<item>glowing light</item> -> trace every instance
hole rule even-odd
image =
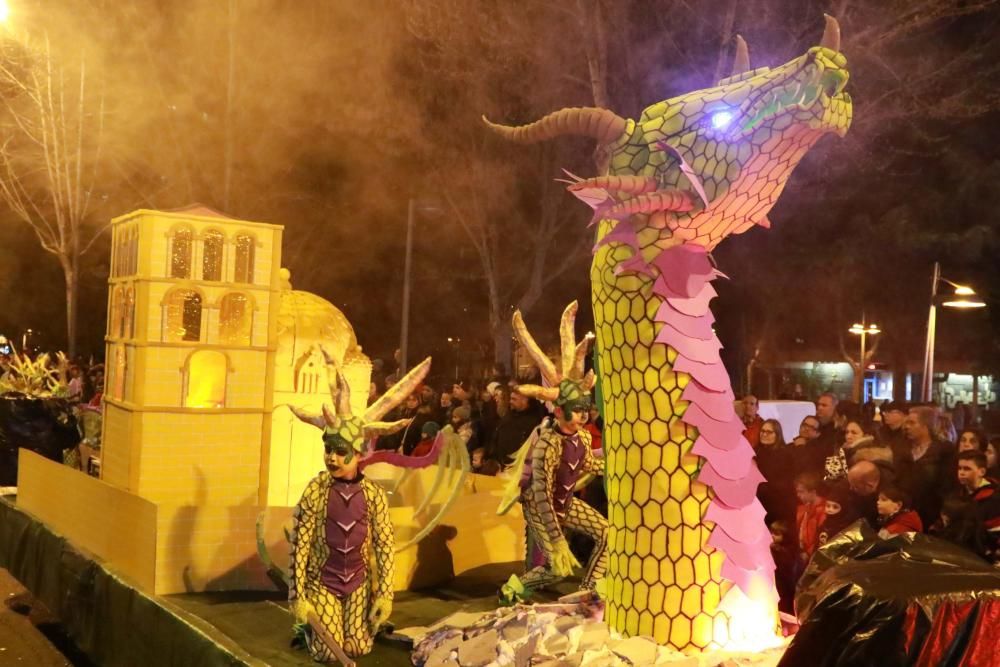
[[[984,307],[986,306],[985,302],[978,300],[966,300],[952,300],[943,302],[943,306],[962,309],[971,309]]]
[[[964,286],[958,285],[960,286],[956,286],[955,293],[957,295],[969,296],[970,295],[975,295],[975,291],[970,287]]]
[[[758,652],[784,645],[787,641],[780,633],[780,626],[775,592],[762,578],[754,577],[750,583],[752,597],[745,594],[739,587],[734,585],[724,596],[718,607],[730,617],[728,638],[723,644],[723,648],[728,651],[737,651]]]
[[[0,23],[6,23],[9,17],[10,12],[8,3],[4,0],[0,0]]]
[[[713,128],[718,129],[722,129],[728,126],[732,121],[734,117],[733,113],[729,111],[717,111],[711,115],[711,123]]]

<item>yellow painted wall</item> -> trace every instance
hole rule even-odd
[[[156,507],[153,503],[63,465],[44,458],[26,449],[20,449],[19,460],[17,505],[45,523],[55,532],[63,536],[79,548],[95,555],[144,590],[151,591],[154,587],[156,544]]]

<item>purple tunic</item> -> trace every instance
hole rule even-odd
[[[559,515],[563,514],[573,496],[574,488],[583,471],[582,466],[585,456],[585,446],[581,443],[579,433],[562,437],[562,454],[555,475],[553,491],[553,509]]]
[[[325,535],[330,554],[323,567],[321,579],[325,587],[335,595],[340,597],[348,595],[356,590],[364,580],[366,567],[363,548],[368,532],[368,519],[367,504],[360,477],[351,481],[333,480],[328,497]]]

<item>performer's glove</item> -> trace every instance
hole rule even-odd
[[[387,597],[373,597],[372,604],[368,617],[369,622],[373,633],[377,631],[381,625],[387,621],[392,611],[392,599]]]
[[[549,563],[552,571],[558,576],[564,577],[571,576],[575,567],[579,567],[580,564],[569,548],[568,542],[562,540],[554,545],[554,549],[549,559]]]

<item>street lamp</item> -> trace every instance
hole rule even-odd
[[[954,295],[946,297],[941,306],[962,309],[973,309],[985,307],[985,302],[980,299],[972,288],[956,283],[941,276],[939,263],[935,261],[927,329],[927,333],[923,371],[921,396],[923,401],[930,402],[932,398],[936,328],[936,302],[939,297],[937,289],[939,282],[944,282],[955,288]]]
[[[440,212],[439,208],[432,203],[421,202],[411,197],[408,202],[406,238],[404,268],[404,282],[400,347],[400,357],[399,364],[400,378],[408,369],[408,345],[410,298],[410,282],[413,236],[413,228],[417,212]]]
[[[850,327],[848,331],[853,334],[860,336],[860,354],[858,368],[855,379],[855,399],[860,402],[863,398],[864,373],[866,362],[866,339],[868,335],[878,335],[881,331],[876,324],[872,323],[866,324],[863,316],[861,323],[855,323]]]

